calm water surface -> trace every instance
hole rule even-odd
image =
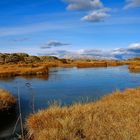
[[[112,92],[118,89],[123,90],[127,88],[132,88],[140,86],[140,74],[132,73],[129,72],[127,66],[121,66],[121,67],[99,68],[86,68],[81,69],[73,68],[52,68],[50,71],[49,76],[37,77],[19,77],[8,79],[0,79],[0,88],[3,88],[10,91],[13,95],[17,97],[17,86],[19,89],[21,100],[21,107],[23,116],[26,118],[27,115],[32,112],[32,104],[33,100],[32,100],[34,97],[34,101],[35,109],[36,111],[43,108],[46,108],[50,102],[57,101],[61,102],[62,105],[70,104],[74,102],[88,100],[95,100],[101,97],[102,96]],[[9,134],[10,134],[13,129],[13,123],[14,125],[15,121],[14,119],[9,125],[1,130],[0,131],[0,139],[4,138],[5,137]]]

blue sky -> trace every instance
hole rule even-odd
[[[34,55],[53,55],[62,57],[67,56],[87,56],[91,57],[96,55],[98,57],[102,56],[105,57],[110,56],[110,58],[118,57],[123,54],[125,57],[132,56],[138,56],[140,51],[140,0],[113,0],[109,1],[103,0],[5,0],[0,2],[0,52],[25,52]],[[133,49],[132,48],[138,51],[129,51]]]

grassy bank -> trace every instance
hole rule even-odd
[[[137,73],[138,72],[139,74],[140,70],[140,65],[131,65],[130,64],[129,69],[131,72],[136,72]]]
[[[0,90],[0,111],[6,110],[10,109],[14,104],[15,106],[16,100],[8,91],[1,89]]]
[[[132,72],[140,72],[140,61],[131,61],[130,65],[129,66],[129,70]]]
[[[123,61],[117,61],[113,60],[115,61],[111,60],[100,60],[96,61],[98,60],[94,61],[96,60],[88,62],[86,61],[78,61],[76,62],[76,66],[79,68],[84,68],[88,67],[86,68],[91,67],[105,67],[114,66],[118,66],[125,65],[125,62]]]
[[[24,65],[12,64],[14,65],[7,64],[3,64],[5,65],[0,65],[0,77],[6,77],[17,76],[32,75],[39,75],[48,74],[48,67],[44,66],[38,66],[28,65]]]
[[[128,89],[123,92],[118,91],[112,94],[108,95],[104,97],[98,101],[93,103],[81,104],[76,104],[69,107],[64,107],[62,108],[57,106],[53,106],[46,110],[39,111],[38,113],[31,115],[27,120],[26,124],[28,132],[28,137],[32,140],[139,140],[140,138],[140,88],[135,89]]]

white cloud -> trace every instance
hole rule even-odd
[[[95,10],[91,12],[87,15],[82,18],[82,20],[92,22],[99,22],[104,21],[105,18],[109,16],[109,14],[107,13],[109,10],[105,8],[106,9],[103,9]]]
[[[117,59],[109,52],[110,51],[106,52],[102,50],[96,49],[83,49],[81,50],[70,51],[66,50],[50,50],[45,53],[43,52],[44,53],[39,53],[39,55],[47,55],[51,56],[49,55],[56,56],[61,58],[76,59]]]
[[[97,49],[85,49],[72,51],[64,50],[50,50],[45,53],[47,55],[51,55],[63,58],[80,59],[112,59],[116,60],[132,58],[138,56],[140,56],[140,43],[134,43],[130,44],[127,48],[119,48],[111,50],[105,51],[107,50]],[[42,56],[44,54],[43,52]]]
[[[124,58],[129,58],[137,56],[140,56],[140,43],[134,43],[130,44],[127,48],[121,48],[113,50],[112,53],[113,54],[117,57],[119,58],[126,59]]]
[[[133,50],[136,49],[140,49],[140,43],[133,43],[131,44],[130,44],[128,48]]]
[[[65,0],[68,4],[68,5],[67,9],[70,10],[86,10],[100,8],[103,6],[102,2],[99,0]]]
[[[46,49],[54,47],[57,47],[70,45],[70,44],[57,41],[53,40],[51,41],[50,41],[45,44],[40,48],[45,49]]]
[[[125,5],[124,9],[135,8],[136,7],[140,7],[140,0],[126,0],[127,4]]]
[[[104,21],[105,18],[109,16],[109,14],[107,12],[109,11],[108,8],[105,8],[102,2],[100,1],[102,0],[66,0],[64,1],[68,3],[67,9],[70,10],[76,11],[77,10],[84,10],[84,11],[89,13],[89,14],[82,17],[81,19],[84,21],[95,22],[99,22]]]

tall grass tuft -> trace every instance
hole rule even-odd
[[[16,100],[15,97],[12,96],[11,93],[3,89],[0,89],[0,111],[5,110],[7,110],[11,108],[12,106],[16,104]]]

